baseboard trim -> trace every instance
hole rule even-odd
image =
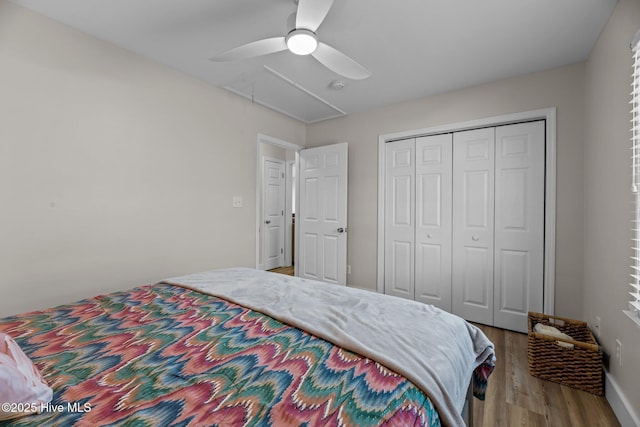
[[[635,413],[624,395],[611,375],[605,372],[605,396],[619,421],[622,427],[640,427],[640,418]]]

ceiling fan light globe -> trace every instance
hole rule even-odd
[[[295,29],[289,33],[286,38],[286,43],[289,50],[293,53],[299,55],[308,55],[314,52],[318,46],[318,39],[314,32],[304,29]]]

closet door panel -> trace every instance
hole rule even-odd
[[[524,322],[508,322],[503,327],[512,330],[517,330],[523,332],[526,327],[526,315],[528,308],[528,302],[529,298],[528,291],[530,283],[531,260],[528,251],[523,251],[500,249],[496,255],[496,266],[500,269],[495,272],[495,279],[498,286],[495,293],[496,303],[495,301],[496,313],[494,317],[494,323],[500,317],[499,314],[516,314],[525,315],[522,319],[518,319]],[[520,323],[524,323],[523,327]]]
[[[403,298],[414,299],[415,213],[415,138],[387,143],[385,148],[386,152],[385,195],[386,202],[385,211],[385,293]]]
[[[494,127],[454,133],[453,138],[453,181],[452,298],[452,312],[468,320],[493,325],[494,283],[494,168],[495,132]]]
[[[451,216],[452,202],[452,133],[418,138],[416,142],[416,227],[415,231],[416,253],[415,278],[415,300],[434,305],[447,311],[451,311],[451,240],[452,220]]]
[[[543,311],[544,235],[544,181],[545,131],[544,122],[533,122],[496,127],[495,238],[495,303],[494,326],[524,332],[527,332],[527,311]]]
[[[465,266],[462,282],[462,289],[463,293],[462,302],[468,305],[472,305],[479,308],[487,309],[490,307],[489,292],[493,285],[487,281],[491,279],[491,274],[488,274],[487,267],[491,254],[487,248],[466,246],[464,248],[464,258],[461,263]]]

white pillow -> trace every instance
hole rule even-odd
[[[52,390],[48,385],[37,368],[11,337],[4,333],[0,332],[0,404],[0,420],[6,420],[34,413],[40,412],[40,405],[46,405],[52,400],[53,394]]]

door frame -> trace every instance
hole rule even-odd
[[[261,196],[262,190],[259,184],[259,173],[261,165],[260,148],[261,143],[269,144],[290,150],[295,151],[295,160],[293,161],[297,169],[299,164],[299,151],[305,147],[273,137],[264,134],[258,133],[256,144],[256,163],[255,170],[256,174],[255,187],[255,246],[255,269],[261,269],[260,256],[260,249],[261,205]],[[298,241],[298,236],[296,232],[295,239],[295,249],[294,258],[297,259]],[[296,213],[299,209],[299,195],[296,194]],[[296,193],[298,192],[300,187],[296,184]],[[296,268],[294,265],[294,270],[297,274]]]
[[[385,204],[384,182],[385,178],[385,144],[392,141],[431,135],[454,132],[486,127],[490,127],[529,121],[546,120],[545,141],[546,145],[545,160],[545,207],[544,282],[543,286],[544,298],[543,306],[545,313],[555,314],[555,257],[556,223],[556,107],[542,109],[522,112],[442,125],[420,129],[380,135],[378,146],[378,223],[377,292],[384,293],[384,252],[385,236],[384,232],[385,216],[384,208]]]

